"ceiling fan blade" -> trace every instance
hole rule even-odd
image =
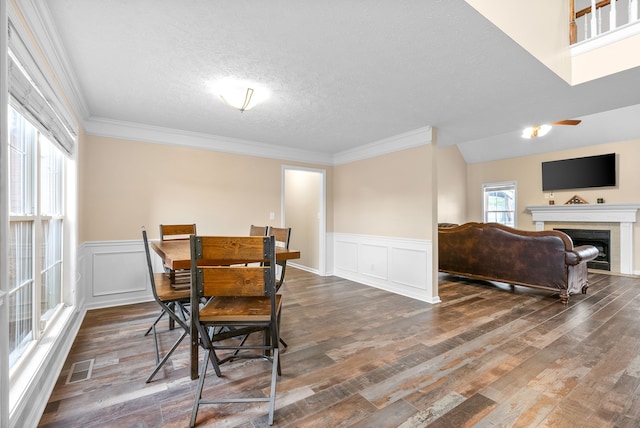
[[[552,122],[552,124],[557,125],[570,125],[574,126],[580,124],[581,122],[581,120],[564,120],[560,121]]]

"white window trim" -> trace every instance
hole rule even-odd
[[[7,381],[0,382],[0,427],[36,426],[38,422],[83,319],[85,310],[82,299],[78,299],[77,289],[80,279],[77,268],[77,151],[74,146],[65,161],[65,213],[67,225],[63,232],[64,284],[63,306],[33,351],[33,357],[13,374],[11,391]],[[40,70],[61,70],[57,65],[57,58],[44,58],[38,54],[49,46],[49,40],[40,38],[27,25],[32,19],[23,20],[25,12],[31,18],[40,16],[34,10],[32,2],[20,4],[28,10],[17,11],[13,2],[0,2],[0,51],[2,72],[0,78],[0,117],[0,129],[7,129],[9,99],[8,90],[8,45],[42,91],[48,105],[53,108],[73,140],[77,139],[78,131],[77,115],[69,107],[67,99],[69,88],[64,85],[67,94],[61,93],[58,84],[53,84],[49,74],[42,74]],[[8,312],[4,287],[8,282],[8,271],[4,267],[8,259],[8,243],[4,239],[0,246],[0,280],[0,325],[8,327]],[[7,177],[2,177],[0,192],[1,206],[8,207],[0,213],[2,237],[7,235],[9,222]],[[0,378],[9,380],[8,357],[8,335],[4,334],[0,336]],[[2,148],[0,152],[1,171],[8,171],[8,133],[2,133],[0,140]],[[16,25],[11,29],[25,38],[13,37],[9,40],[7,23]],[[63,73],[56,77],[56,83],[61,79],[67,82]],[[32,52],[38,53],[31,57]]]
[[[504,181],[500,182],[484,183],[482,185],[482,195],[483,205],[482,216],[483,222],[487,222],[487,216],[486,218],[487,208],[486,199],[485,194],[488,189],[498,189],[501,187],[514,189],[514,209],[513,213],[514,223],[513,227],[517,228],[518,224],[517,199],[517,181]]]

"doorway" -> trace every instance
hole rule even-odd
[[[325,170],[288,166],[283,166],[282,173],[282,214],[283,226],[292,228],[290,247],[301,251],[301,257],[291,265],[325,276],[326,265],[326,174]]]

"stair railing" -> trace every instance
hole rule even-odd
[[[570,0],[570,14],[571,18],[570,27],[570,44],[593,38],[599,35],[616,29],[622,26],[638,21],[639,9],[639,4],[638,0],[601,0],[602,1],[591,0],[591,5],[575,12],[575,0]]]

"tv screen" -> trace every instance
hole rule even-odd
[[[597,187],[616,186],[616,166],[615,153],[608,154],[546,162],[542,162],[542,185],[543,191],[548,191],[568,189],[593,188]]]

